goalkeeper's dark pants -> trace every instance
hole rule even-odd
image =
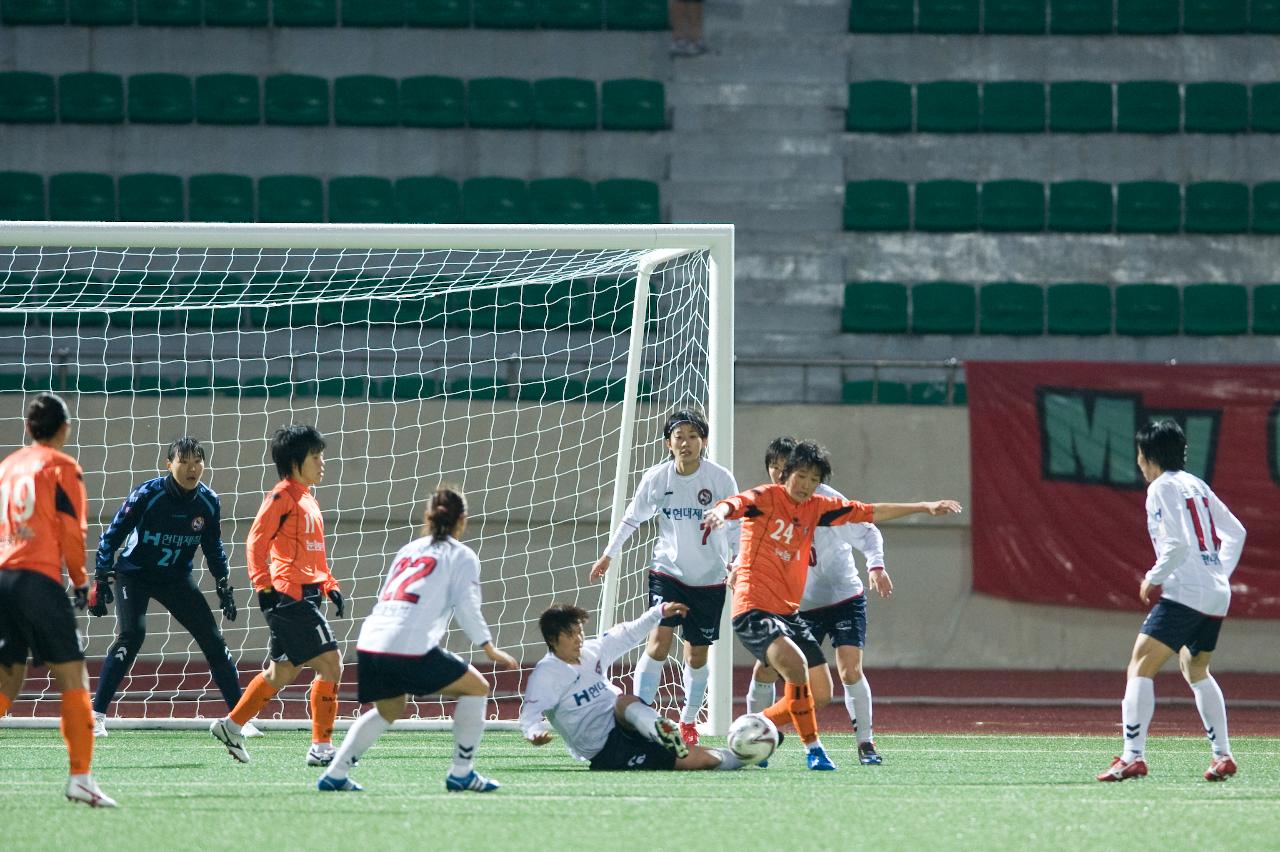
[[[103,663],[93,703],[94,712],[105,713],[123,679],[130,669],[146,638],[146,616],[149,603],[152,599],[167,609],[192,636],[209,664],[211,674],[228,707],[234,707],[239,700],[241,692],[237,670],[208,603],[196,585],[192,574],[154,578],[141,573],[119,573],[116,580],[115,603],[118,634]]]

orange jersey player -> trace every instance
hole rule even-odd
[[[812,441],[798,444],[781,472],[781,484],[764,485],[717,503],[704,519],[704,527],[715,530],[729,520],[742,518],[739,560],[735,569],[733,604],[733,627],[741,642],[757,659],[780,673],[786,683],[784,697],[763,712],[776,724],[791,720],[806,746],[808,768],[818,770],[835,770],[819,739],[813,701],[808,682],[808,668],[826,663],[820,646],[797,615],[806,580],[815,528],[850,523],[884,521],[915,513],[944,514],[962,510],[957,502],[946,500],[923,503],[868,503],[816,495],[817,487],[829,477],[832,467],[825,451]]]
[[[326,766],[333,759],[332,733],[337,712],[337,690],[343,669],[338,644],[319,606],[327,595],[339,619],[345,614],[344,600],[326,562],[322,515],[310,488],[323,480],[325,439],[314,427],[297,425],[278,430],[271,441],[271,453],[281,480],[266,496],[251,528],[247,544],[249,577],[271,632],[270,662],[265,671],[255,676],[230,714],[214,722],[209,730],[238,762],[249,763],[241,729],[279,690],[293,681],[303,666],[316,672],[311,691],[312,743],[307,755],[307,765]]]
[[[116,807],[116,803],[99,789],[90,772],[93,750],[93,720],[87,676],[74,613],[63,588],[62,571],[64,564],[75,588],[76,606],[82,610],[87,606],[89,589],[85,567],[86,558],[87,506],[82,469],[74,459],[62,451],[72,429],[68,409],[60,396],[41,392],[26,407],[26,430],[33,443],[0,460],[0,716],[5,715],[22,688],[29,656],[38,665],[46,665],[61,694],[61,728],[70,759],[70,776],[64,793],[69,800],[97,807]]]

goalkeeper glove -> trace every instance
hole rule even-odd
[[[278,593],[272,588],[258,591],[257,596],[260,609],[265,614],[274,609],[278,602]]]
[[[86,585],[74,589],[74,597],[73,599],[75,608],[80,611],[84,611],[89,604],[90,590],[90,586]],[[103,609],[105,614],[105,605]]]
[[[115,601],[111,584],[111,575],[98,575],[92,587],[88,592],[85,605],[92,616],[101,617],[107,615],[107,606]],[[81,609],[86,608],[82,605]]]
[[[339,590],[335,588],[326,593],[328,598],[336,608],[335,617],[340,618],[344,617],[345,611],[345,602]]]
[[[228,621],[235,622],[237,615],[237,609],[234,596],[234,590],[230,587],[228,577],[222,577],[217,580],[215,590],[224,616]]]

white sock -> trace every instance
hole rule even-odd
[[[452,726],[455,743],[455,750],[450,774],[456,777],[465,777],[473,770],[475,751],[482,737],[484,728],[484,714],[489,696],[462,696],[457,699]]]
[[[337,780],[347,778],[353,760],[359,759],[392,724],[378,713],[377,709],[373,708],[359,717],[348,731],[329,766],[325,769],[325,774]]]
[[[1122,758],[1126,763],[1143,757],[1149,725],[1154,713],[1154,683],[1151,678],[1133,677],[1127,681],[1122,707],[1122,720],[1124,728],[1124,750]]]
[[[746,697],[746,709],[748,713],[758,713],[775,703],[775,687],[773,682],[761,682],[753,679]]]
[[[1197,707],[1201,716],[1207,737],[1211,744],[1214,756],[1231,755],[1228,733],[1225,702],[1221,689],[1211,675],[1191,686]]]
[[[642,702],[636,701],[628,704],[624,710],[624,718],[638,733],[655,742],[659,742],[654,726],[658,718],[658,714],[653,708]]]
[[[635,695],[648,705],[653,703],[661,681],[665,660],[657,660],[642,652],[634,670],[633,681],[633,690]]]
[[[872,729],[872,695],[867,678],[864,676],[854,684],[844,684],[844,702],[856,734],[856,738],[859,743],[869,742],[873,740]]]
[[[222,721],[227,729],[234,735],[239,735],[242,730],[242,726],[238,724],[228,716],[224,716]]]
[[[681,714],[680,721],[687,723],[696,722],[703,705],[709,676],[709,667],[705,665],[700,668],[693,668],[687,664],[683,668],[685,701]]]
[[[729,770],[736,770],[744,767],[746,764],[731,751],[727,748],[713,748],[709,750],[720,758],[720,763],[714,768],[718,771]]]
[[[822,749],[823,747],[820,738],[815,738],[815,740],[810,743],[805,744],[806,751],[812,751],[816,749]]]

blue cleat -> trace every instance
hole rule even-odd
[[[317,784],[317,789],[321,791],[334,792],[352,792],[363,791],[363,787],[349,778],[335,779],[326,774],[321,776]]]
[[[473,770],[467,776],[461,777],[450,775],[446,776],[446,790],[450,792],[471,791],[483,793],[491,792],[500,788],[500,784],[496,781],[480,775]]]
[[[821,746],[813,746],[808,749],[806,759],[807,765],[810,770],[829,771],[833,771],[837,768]]]
[[[778,733],[778,739],[777,744],[775,747],[775,753],[781,746],[785,739],[785,734],[779,730]],[[765,759],[758,762],[756,766],[763,769],[768,767],[769,759]]]
[[[859,743],[858,748],[859,760],[862,765],[882,765],[882,757],[876,750],[874,742],[867,741]]]

